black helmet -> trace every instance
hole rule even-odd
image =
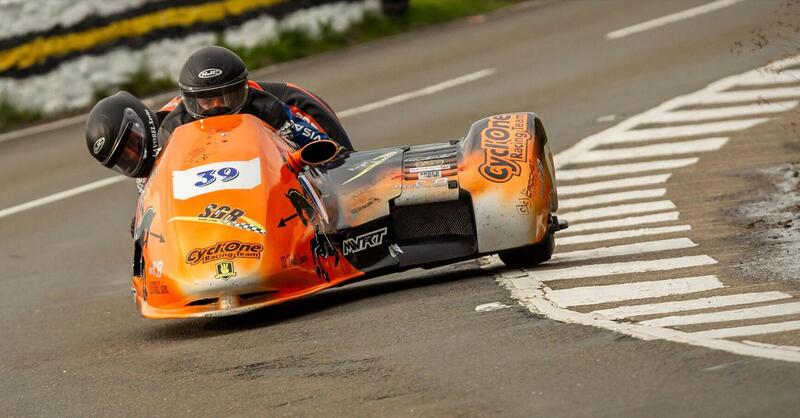
[[[200,118],[235,113],[243,107],[247,98],[248,85],[246,68],[242,60],[234,53],[226,48],[215,46],[208,46],[195,51],[187,60],[182,67],[178,82],[185,108],[194,118]]]
[[[157,129],[153,116],[149,109],[133,95],[125,91],[120,91],[114,95],[101,100],[94,106],[89,115],[85,129],[85,136],[90,154],[106,167],[111,168],[129,177],[146,177],[151,170],[158,146]]]

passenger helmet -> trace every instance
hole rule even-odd
[[[149,109],[133,95],[125,91],[121,91],[101,100],[94,106],[89,115],[85,129],[85,136],[90,154],[104,166],[115,170],[129,177],[147,177],[152,167],[158,146],[156,123]]]
[[[215,46],[208,46],[195,51],[187,60],[182,67],[178,82],[181,91],[182,101],[188,113],[197,119],[212,116],[236,113],[240,111],[246,102],[248,89],[247,70],[242,60],[234,53],[226,48]]]

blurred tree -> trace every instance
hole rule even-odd
[[[382,0],[382,9],[384,13],[388,16],[400,16],[405,14],[408,12],[410,0]]]

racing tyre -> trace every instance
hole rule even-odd
[[[515,268],[524,267],[532,267],[549,260],[552,256],[555,246],[555,240],[553,232],[548,232],[545,236],[539,243],[519,248],[503,251],[498,254],[500,259],[506,266]]]

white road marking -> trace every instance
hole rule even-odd
[[[638,282],[599,286],[590,286],[559,290],[549,290],[545,289],[545,293],[550,300],[563,307],[581,306],[640,299],[663,297],[672,295],[685,294],[723,288],[723,283],[715,276],[700,276],[694,277],[644,282]]]
[[[666,183],[672,174],[662,174],[658,175],[636,177],[605,181],[558,187],[558,194],[559,198],[568,196],[601,191],[659,184]]]
[[[580,232],[634,226],[674,221],[678,220],[680,212],[674,211],[664,213],[623,218],[604,221],[571,224],[567,230],[559,231],[557,236],[560,242],[561,237],[573,235]]]
[[[716,119],[750,116],[758,114],[776,113],[780,113],[788,111],[796,107],[800,102],[796,101],[784,101],[773,103],[761,103],[737,106],[733,106],[703,109],[687,110],[675,110],[651,117],[650,120],[653,123],[685,123]]]
[[[784,350],[789,350],[793,351],[800,352],[800,347],[795,346],[791,346],[777,345],[759,342],[747,340],[743,340],[742,343],[758,347],[772,348],[776,348]]]
[[[733,310],[708,313],[701,313],[692,315],[672,316],[645,321],[640,324],[655,326],[665,327],[722,322],[744,320],[796,314],[800,313],[800,302],[771,305]]]
[[[702,97],[698,97],[693,104],[702,105],[722,104],[748,102],[764,102],[772,100],[782,100],[800,97],[800,89],[793,87],[784,87],[780,88],[757,90],[725,91],[719,92]]]
[[[719,137],[696,140],[673,142],[669,143],[626,148],[595,150],[590,150],[575,156],[573,163],[585,163],[609,161],[678,155],[714,151],[718,150],[728,142],[728,138]]]
[[[653,189],[637,190],[597,195],[586,197],[559,200],[559,209],[574,209],[582,207],[590,206],[634,200],[638,200],[662,197],[666,194],[666,188]]]
[[[759,335],[791,331],[800,330],[800,320],[783,322],[726,328],[691,333],[692,337],[703,339],[716,339],[737,337]],[[761,348],[774,349],[770,351],[777,351],[778,346],[769,345],[771,346]],[[797,347],[791,347],[790,351],[797,351]]]
[[[629,130],[608,138],[602,143],[607,144],[617,144],[660,140],[692,136],[702,136],[739,131],[751,128],[770,120],[769,118],[755,118],[749,119],[732,121],[699,123],[689,125],[685,125]]]
[[[671,226],[651,228],[644,228],[632,230],[624,230],[601,233],[563,237],[557,238],[557,244],[560,246],[573,245],[614,240],[626,239],[636,237],[640,237],[667,234],[687,231],[691,230],[691,225],[680,225],[676,226]]]
[[[601,123],[614,122],[617,118],[617,116],[613,114],[609,115],[607,115],[601,116],[596,119],[596,122]]]
[[[508,308],[509,306],[499,302],[493,302],[477,305],[474,310],[477,312],[488,312]]]
[[[588,209],[571,212],[560,213],[559,217],[566,219],[571,223],[586,220],[593,220],[597,219],[643,213],[656,212],[674,209],[677,207],[671,201],[666,200],[652,202],[629,204],[612,206],[594,209]]]
[[[742,77],[738,81],[737,86],[765,86],[780,83],[800,83],[800,70],[796,69],[787,69],[785,70],[766,70],[749,73]]]
[[[744,0],[718,0],[713,2],[650,20],[610,32],[605,35],[606,39],[610,40],[614,40],[663,26],[679,21],[683,20],[724,8],[743,1]]]
[[[121,182],[127,178],[123,176],[116,176],[100,180],[41,198],[15,206],[0,210],[0,219],[20,212],[38,207],[61,200],[66,199],[84,193],[98,189],[109,185]]]
[[[593,313],[605,316],[612,319],[621,319],[639,316],[678,312],[738,305],[742,305],[791,298],[791,295],[777,291],[749,293],[709,297],[689,300],[617,307],[609,309],[594,311]]]
[[[401,94],[382,100],[342,111],[337,113],[340,118],[345,118],[369,112],[407,101],[417,98],[430,95],[464,84],[476,81],[494,74],[498,71],[494,68],[488,68],[473,73],[458,77],[414,91]]]
[[[694,267],[716,264],[717,260],[705,255],[698,256],[686,256],[663,259],[597,264],[589,264],[575,267],[546,269],[537,269],[530,274],[537,280],[543,282],[559,280],[567,280],[636,273],[643,273],[655,271],[663,271]]]
[[[640,163],[634,163],[598,166],[578,169],[570,169],[556,170],[557,180],[564,181],[586,179],[600,177],[608,177],[627,174],[666,170],[686,167],[694,164],[698,162],[700,158],[684,158],[682,159],[675,159],[655,161]],[[557,166],[560,160],[556,159]]]
[[[570,262],[583,261],[602,258],[616,257],[628,255],[640,254],[690,248],[699,245],[687,238],[678,238],[674,239],[642,242],[631,244],[607,247],[602,247],[554,254],[551,260],[546,264],[547,266]]]
[[[20,138],[64,128],[85,122],[87,119],[88,115],[80,115],[34,126],[18,130],[0,134],[0,143]]]

